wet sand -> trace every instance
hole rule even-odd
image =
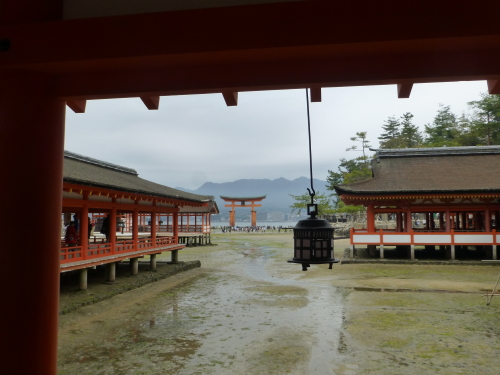
[[[498,374],[497,356],[500,352],[499,297],[494,298],[491,306],[485,306],[484,289],[491,289],[500,271],[500,267],[482,266],[440,266],[368,264],[334,265],[333,270],[328,270],[328,265],[313,266],[305,273],[299,265],[285,263],[291,256],[291,234],[233,234],[214,235],[213,240],[219,246],[191,248],[180,252],[180,260],[201,260],[202,266],[81,309],[60,318],[59,373],[64,374],[370,374]],[[337,258],[343,253],[348,240],[335,241]]]

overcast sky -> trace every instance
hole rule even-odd
[[[221,94],[161,97],[159,111],[149,111],[139,98],[87,101],[86,114],[75,114],[67,108],[65,150],[136,169],[140,177],[169,186],[195,189],[207,182],[230,182],[238,179],[279,178],[293,179],[309,175],[307,128],[305,90],[285,90],[245,93],[240,93],[238,107],[227,107]],[[322,103],[311,103],[311,121],[313,152],[313,173],[315,178],[326,179],[328,169],[336,169],[340,158],[353,158],[360,153],[345,150],[354,143],[349,140],[356,132],[367,131],[372,147],[377,147],[382,124],[390,116],[400,116],[407,111],[415,115],[414,121],[423,130],[425,124],[432,122],[440,103],[451,106],[452,111],[458,115],[470,111],[466,102],[479,99],[480,93],[487,90],[486,81],[414,85],[410,99],[397,99],[396,86],[376,86],[322,89]]]

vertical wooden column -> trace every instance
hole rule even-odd
[[[367,206],[367,231],[370,232],[374,232],[375,230],[375,225],[374,206],[371,204]]]
[[[173,219],[172,224],[174,241],[176,241],[173,243],[180,243],[178,242],[179,228],[179,210],[177,207],[177,211],[175,211],[172,215]]]
[[[411,210],[408,209],[408,211],[406,211],[406,217],[405,228],[405,232],[411,232],[412,228],[412,215]]]
[[[80,244],[82,248],[82,257],[84,260],[87,259],[88,247],[89,242],[88,229],[88,206],[86,205],[85,204],[81,210],[80,225]]]
[[[490,210],[488,206],[485,209],[485,222],[484,224],[485,232],[491,232],[491,219]]]
[[[251,213],[251,225],[255,227],[256,225],[256,211],[252,210]]]
[[[445,213],[443,212],[439,212],[439,229],[442,230],[444,229],[444,217]]]
[[[153,246],[156,246],[157,228],[157,215],[156,210],[153,210],[151,214],[151,240],[153,244]]]
[[[117,226],[116,216],[117,212],[115,207],[112,207],[109,222],[109,241],[111,248],[111,253],[113,254],[115,253],[116,243],[116,224]]]
[[[137,251],[138,249],[138,236],[139,218],[138,209],[134,209],[132,219],[132,237],[134,246],[134,250]]]
[[[451,232],[452,228],[452,222],[450,214],[450,212],[449,208],[447,208],[445,213],[446,215],[445,222],[446,228],[446,232]]]
[[[4,305],[0,312],[0,328],[3,344],[0,353],[1,372],[7,374],[57,374],[57,346],[59,302],[59,274],[62,197],[65,108],[65,102],[53,96],[54,78],[27,72],[19,71],[0,73],[0,159],[2,163],[2,173],[0,187],[0,230],[2,261],[5,266],[0,273],[0,295]],[[22,280],[19,280],[19,269],[20,259],[22,266]]]

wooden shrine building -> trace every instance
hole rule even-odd
[[[266,198],[265,194],[264,196],[252,197],[235,197],[219,196],[226,202],[232,202],[229,204],[224,205],[232,209],[229,212],[229,226],[234,227],[236,223],[235,209],[239,207],[251,208],[251,226],[254,227],[257,225],[257,212],[255,208],[263,206],[261,204],[257,204],[254,202],[259,202]],[[250,204],[247,203],[250,202]]]
[[[384,259],[384,247],[388,246],[408,249],[411,259],[415,259],[415,249],[424,249],[431,251],[443,251],[447,258],[454,260],[459,250],[484,250],[483,257],[496,260],[500,237],[498,233],[500,213],[500,146],[480,146],[476,147],[451,147],[404,149],[378,149],[372,161],[372,179],[335,187],[337,194],[347,205],[362,205],[366,207],[367,217],[366,229],[351,229],[351,247],[366,243],[371,251],[377,246],[380,250],[380,257]],[[392,228],[384,229],[378,227],[376,219],[382,215],[394,222]],[[423,219],[416,221],[417,216]]]
[[[66,106],[78,113],[85,113],[87,100],[137,98],[150,110],[158,109],[161,101],[175,95],[218,94],[221,102],[231,107],[238,105],[240,92],[310,88],[312,102],[322,102],[322,88],[373,85],[393,85],[397,98],[409,98],[415,85],[434,82],[483,81],[490,94],[500,94],[500,36],[497,13],[491,10],[491,0],[468,2],[423,0],[419,1],[381,0],[359,2],[345,1],[222,0],[164,1],[125,0],[116,2],[76,0],[0,0],[0,159],[3,163],[0,190],[0,232],[5,266],[0,274],[1,295],[10,305],[1,311],[2,350],[0,356],[3,372],[9,374],[57,374],[57,349],[61,213]],[[155,203],[171,205],[185,199],[158,192],[139,191],[130,195],[135,204],[126,206],[115,187],[109,186],[104,203],[109,210],[139,207],[154,211]],[[20,256],[28,261],[22,263],[22,279],[12,289],[12,280],[19,280]],[[291,131],[277,121],[276,126]],[[192,205],[202,202],[187,199]]]
[[[67,216],[76,215],[79,219],[79,241],[76,247],[68,247],[62,240],[60,255],[60,272],[80,269],[81,285],[86,285],[86,272],[89,267],[105,264],[108,266],[108,278],[114,281],[115,263],[130,258],[133,273],[137,272],[138,258],[149,254],[152,269],[156,268],[156,254],[168,251],[172,251],[172,261],[177,263],[177,251],[186,245],[179,243],[179,233],[181,228],[185,232],[209,233],[210,212],[216,209],[214,197],[187,193],[140,178],[135,170],[73,153],[65,151],[64,164],[62,211]],[[89,214],[108,218],[110,227],[108,239],[94,237],[89,240],[88,220]],[[194,226],[182,227],[182,217],[187,217],[187,224],[191,215],[203,218],[200,227]],[[170,224],[163,225],[160,218],[170,218]],[[126,232],[120,232],[120,223]],[[147,215],[147,226],[144,219]]]

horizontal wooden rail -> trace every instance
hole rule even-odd
[[[500,244],[500,235],[494,229],[490,232],[475,232],[461,231],[457,232],[453,230],[449,232],[437,231],[424,231],[397,232],[381,230],[370,232],[363,230],[355,230],[351,227],[350,241],[352,245],[361,244],[394,245],[496,245]]]

